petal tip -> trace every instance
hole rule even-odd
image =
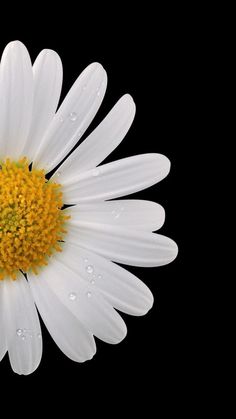
[[[47,48],[43,49],[40,53],[40,54],[53,56],[58,59],[60,59],[60,57],[58,53],[54,50],[49,48]]]
[[[122,99],[127,101],[135,105],[135,103],[133,97],[128,93],[127,93],[123,95],[122,98]]]
[[[178,254],[178,246],[174,241],[170,239],[170,243],[171,243],[169,255],[170,256],[169,259],[169,263],[170,263],[175,260]]]
[[[119,332],[120,333],[116,335],[114,339],[111,340],[113,341],[110,341],[110,344],[114,344],[114,345],[118,344],[126,337],[127,333],[127,328],[125,323],[123,321],[123,325]]]
[[[152,308],[154,303],[154,297],[152,293],[149,288],[147,288],[148,290],[149,291],[147,296],[146,297],[145,304],[142,309],[141,308],[138,314],[137,312],[137,316],[143,316],[147,314]]]
[[[104,71],[105,73],[105,70],[102,64],[98,62],[93,62],[87,67],[91,69],[91,70],[95,70],[99,69]]]
[[[166,177],[169,173],[170,172],[171,164],[170,160],[164,155],[163,154],[153,153],[152,155],[155,160],[156,158],[156,163],[157,165],[158,171],[162,173],[162,179]]]
[[[27,50],[26,46],[20,41],[18,40],[14,40],[16,41],[12,41],[7,44],[4,50],[6,52],[10,50],[18,50],[22,49]]]

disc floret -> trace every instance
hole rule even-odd
[[[20,269],[24,272],[32,270],[36,275],[38,272],[38,268],[48,264],[49,257],[56,251],[61,251],[60,241],[62,241],[66,232],[65,227],[65,222],[69,217],[64,215],[61,209],[63,205],[61,185],[46,180],[44,170],[32,169],[30,171],[29,162],[26,157],[18,161],[8,159],[0,163],[0,280],[8,276],[15,280]]]

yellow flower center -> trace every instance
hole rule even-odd
[[[31,271],[37,274],[39,267],[48,264],[49,257],[56,251],[61,251],[60,241],[62,241],[65,233],[64,224],[69,217],[64,215],[61,209],[63,204],[62,198],[61,185],[46,180],[44,170],[30,169],[28,159],[24,158],[16,162],[7,159],[5,162],[1,162],[0,171],[0,280],[8,276],[15,280],[20,270],[24,272]]]

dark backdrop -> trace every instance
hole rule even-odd
[[[179,256],[172,264],[157,268],[128,268],[147,284],[153,292],[155,300],[153,309],[145,317],[134,317],[123,315],[128,328],[128,335],[121,344],[114,346],[97,341],[97,353],[92,360],[83,364],[75,364],[62,354],[43,326],[43,339],[44,345],[42,362],[36,372],[27,377],[17,376],[11,371],[7,356],[0,364],[0,377],[18,393],[20,389],[26,394],[32,394],[37,390],[33,398],[36,402],[39,391],[42,404],[50,397],[51,404],[67,405],[71,412],[78,408],[86,401],[89,410],[99,394],[99,408],[106,413],[108,400],[112,405],[113,413],[123,412],[127,401],[130,406],[146,407],[148,412],[153,406],[161,404],[168,410],[173,401],[172,397],[179,384],[184,353],[188,350],[183,344],[182,319],[183,286],[185,277],[182,269],[184,258],[182,187],[182,176],[184,172],[186,133],[183,127],[185,116],[182,109],[183,91],[183,74],[187,71],[183,63],[182,29],[175,22],[174,16],[169,20],[169,15],[153,17],[150,10],[150,22],[146,16],[136,21],[135,14],[130,21],[115,23],[109,22],[105,27],[78,25],[65,30],[52,28],[46,33],[42,27],[37,36],[31,30],[26,34],[13,28],[7,31],[0,41],[1,52],[7,42],[19,38],[29,49],[33,61],[42,48],[54,48],[61,56],[64,67],[64,82],[62,99],[83,68],[93,61],[100,61],[108,72],[108,87],[103,104],[87,132],[92,131],[123,93],[129,93],[133,96],[137,106],[137,113],[133,126],[122,143],[109,157],[106,162],[135,154],[152,152],[163,153],[171,160],[172,166],[169,176],[160,183],[146,190],[132,195],[133,198],[153,200],[163,205],[166,211],[166,221],[160,232],[174,239],[179,245]],[[84,18],[80,16],[80,23]]]

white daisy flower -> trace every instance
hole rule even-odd
[[[77,79],[57,112],[56,111],[62,87],[62,65],[58,54],[51,50],[42,50],[32,67],[30,57],[24,45],[18,41],[9,43],[3,52],[0,69],[0,361],[8,350],[11,367],[17,374],[31,374],[39,365],[42,353],[42,338],[37,308],[50,334],[64,354],[76,362],[83,362],[92,358],[96,351],[94,336],[106,342],[114,344],[119,342],[126,336],[126,325],[116,310],[137,316],[144,315],[152,307],[153,297],[149,289],[139,279],[115,263],[146,267],[163,265],[172,261],[177,255],[177,246],[170,238],[152,233],[163,225],[165,215],[162,207],[154,202],[135,200],[111,200],[146,188],[163,179],[169,173],[170,163],[165,156],[158,154],[137,155],[102,165],[102,161],[118,146],[131,126],[135,113],[135,105],[130,95],[124,95],[100,124],[59,167],[48,181],[45,176],[65,158],[83,134],[99,109],[106,90],[107,80],[106,72],[100,64],[94,63],[88,66]],[[64,209],[63,204],[74,205]]]

